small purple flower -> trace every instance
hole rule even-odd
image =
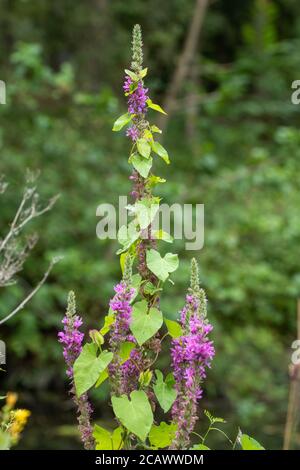
[[[131,138],[131,140],[135,142],[139,137],[139,131],[137,127],[133,125],[134,126],[129,127],[126,132],[126,136]]]
[[[124,92],[128,95],[128,112],[131,114],[144,114],[146,111],[146,102],[148,99],[148,89],[144,87],[142,80],[138,82],[136,88],[131,91],[131,86],[133,83],[130,77],[126,75],[125,80],[123,87]]]
[[[123,84],[123,89],[125,93],[129,93],[130,92],[130,88],[132,84],[133,83],[131,78],[127,75],[125,77],[124,86]]]
[[[65,359],[66,363],[68,367],[66,373],[70,379],[73,375],[73,364],[79,355],[82,349],[82,343],[84,335],[78,328],[82,325],[82,320],[79,316],[75,315],[70,317],[66,316],[62,321],[64,325],[64,330],[58,333],[58,341],[64,345],[63,351],[63,355]]]
[[[115,356],[109,366],[109,372],[115,394],[119,395],[124,394],[128,394],[136,388],[139,376],[139,368],[142,367],[142,357],[140,352],[134,348],[131,352],[129,359],[123,363],[119,354],[121,345],[126,341],[136,343],[135,339],[131,333],[130,328],[130,324],[132,309],[130,303],[136,290],[130,287],[123,281],[114,287],[116,294],[110,302],[110,307],[115,316],[115,321],[111,328],[109,343]]]
[[[84,447],[89,450],[94,449],[94,439],[92,433],[92,428],[90,422],[90,418],[92,410],[87,394],[84,394],[79,397],[77,397],[74,384],[73,371],[73,366],[75,361],[81,353],[84,334],[79,329],[83,322],[81,318],[76,314],[75,297],[73,292],[70,292],[68,299],[68,306],[66,314],[62,322],[64,326],[63,331],[58,332],[58,341],[63,344],[63,354],[67,367],[66,375],[71,379],[71,388],[70,392],[72,396],[73,400],[77,407],[79,428]]]
[[[201,314],[200,310],[201,304],[199,295],[194,293],[186,295],[186,303],[181,312],[180,321],[183,331],[183,335],[178,338],[172,340],[171,356],[172,360],[172,365],[175,381],[175,387],[177,391],[177,397],[172,407],[172,420],[178,424],[175,439],[172,445],[172,449],[184,449],[188,448],[190,434],[193,430],[197,419],[197,404],[202,395],[201,383],[206,376],[206,368],[209,368],[215,353],[212,341],[208,340],[208,335],[213,328]]]

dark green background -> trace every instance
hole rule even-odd
[[[1,199],[1,234],[5,231],[21,195],[25,169],[40,169],[39,190],[44,199],[59,192],[62,196],[52,212],[35,221],[26,232],[39,231],[40,239],[17,284],[1,291],[0,312],[3,317],[39,279],[52,255],[61,254],[65,257],[54,269],[47,283],[25,310],[1,328],[1,338],[7,342],[8,356],[7,374],[1,376],[0,391],[15,390],[20,394],[20,406],[31,408],[32,416],[19,448],[79,448],[72,405],[68,398],[61,349],[56,337],[64,311],[68,289],[75,289],[87,330],[100,325],[115,283],[120,275],[115,242],[98,240],[95,235],[97,206],[102,202],[117,203],[118,195],[129,193],[128,140],[111,132],[112,122],[127,108],[122,93],[123,69],[129,65],[131,27],[138,22],[142,25],[145,45],[145,63],[149,68],[147,83],[154,101],[162,103],[176,65],[193,14],[194,0],[90,0],[85,2],[70,0],[46,0],[32,1],[0,0],[0,78],[7,83],[7,104],[0,107],[0,173],[4,173],[11,185]],[[300,154],[299,107],[291,104],[291,82],[300,78],[300,6],[298,0],[266,1],[213,1],[208,10],[194,60],[197,80],[188,77],[181,88],[176,111],[170,118],[164,142],[172,160],[170,168],[159,162],[155,171],[169,180],[160,190],[165,202],[205,203],[205,246],[197,255],[201,268],[201,279],[209,297],[209,317],[214,326],[216,356],[205,386],[205,397],[200,406],[229,421],[225,428],[233,438],[238,426],[269,448],[281,448],[287,404],[291,344],[296,336],[296,302],[300,292],[299,250],[300,236],[299,209],[299,186]],[[175,287],[167,286],[162,303],[163,311],[170,318],[175,318],[183,303],[188,280],[189,259],[196,253],[185,251],[183,244],[176,243],[181,261],[175,276]],[[105,387],[94,394],[97,419],[108,426],[113,426]],[[198,106],[186,108],[186,96],[192,93],[198,97]],[[223,438],[213,437],[207,444],[227,448]],[[166,354],[161,361],[163,367],[169,367]],[[206,425],[201,410],[200,429]],[[300,447],[300,438],[297,434],[294,445]]]

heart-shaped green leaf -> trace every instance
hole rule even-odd
[[[123,245],[123,248],[119,249],[116,254],[121,254],[129,249],[132,244],[138,239],[139,235],[139,231],[137,231],[136,227],[134,223],[135,222],[129,222],[128,227],[125,225],[121,226],[118,232],[118,240],[121,245]]]
[[[93,433],[93,437],[95,438],[96,444],[96,450],[117,450],[121,449],[123,431],[121,427],[116,428],[112,433],[108,431],[104,428],[98,425],[95,425]]]
[[[165,413],[168,412],[175,400],[177,395],[177,393],[173,386],[173,382],[168,375],[168,380],[164,381],[162,372],[159,370],[155,371],[157,379],[155,384],[153,388],[158,401]]]
[[[175,271],[178,267],[179,262],[177,254],[167,253],[163,259],[160,254],[155,250],[152,249],[147,251],[146,258],[147,266],[158,278],[164,282],[168,277],[170,273]]]
[[[157,448],[162,448],[169,447],[173,440],[174,440],[177,428],[177,424],[171,423],[173,424],[168,424],[164,422],[160,422],[159,426],[153,425],[151,429],[149,435],[150,444]]]
[[[74,373],[74,379],[77,396],[80,396],[93,386],[99,377],[99,376],[106,368],[111,361],[113,357],[112,353],[107,351],[103,351],[98,357],[97,355],[98,347],[93,343],[87,343],[83,348],[81,353],[75,362],[73,367]]]
[[[156,198],[151,198],[147,199],[145,198],[135,203],[134,209],[137,219],[139,225],[142,230],[147,228],[151,224],[155,217],[159,209],[159,200]]]
[[[161,312],[157,308],[153,307],[148,310],[147,300],[143,300],[133,305],[133,311],[132,311],[130,328],[139,345],[141,346],[157,332],[161,326],[163,322],[163,317]]]
[[[134,154],[130,159],[130,163],[131,162],[133,166],[143,178],[147,178],[153,163],[153,159],[151,157],[147,159],[146,159],[142,157],[138,154]]]
[[[130,395],[130,399],[124,395],[120,397],[112,396],[112,405],[114,413],[121,423],[131,432],[137,436],[140,440],[145,441],[153,423],[153,413],[147,396],[144,391],[133,391]]]

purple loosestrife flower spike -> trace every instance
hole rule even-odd
[[[63,344],[63,355],[67,366],[67,370],[66,372],[71,381],[71,386],[70,393],[77,408],[79,429],[85,449],[90,450],[94,449],[95,445],[92,433],[92,428],[90,422],[90,418],[92,410],[87,394],[84,394],[79,397],[77,397],[74,384],[73,371],[73,366],[75,361],[80,354],[82,349],[82,343],[84,335],[79,329],[82,324],[82,319],[76,313],[76,305],[74,292],[71,291],[69,294],[66,314],[62,322],[64,326],[64,330],[58,333],[58,341]]]
[[[191,265],[191,285],[188,293],[186,297],[186,303],[181,312],[180,321],[184,335],[172,340],[171,354],[172,360],[172,365],[175,381],[175,387],[177,391],[177,397],[172,407],[172,419],[178,425],[176,435],[171,447],[173,449],[186,449],[189,447],[190,435],[194,428],[197,418],[197,407],[199,399],[202,397],[202,391],[201,384],[206,376],[206,370],[210,365],[215,353],[212,341],[209,340],[208,335],[212,329],[206,318],[206,298],[204,290],[199,287],[199,278],[197,261],[193,259]]]
[[[111,327],[109,343],[114,356],[112,361],[109,366],[109,372],[113,395],[129,394],[133,390],[137,389],[138,381],[142,358],[141,354],[137,349],[133,349],[128,360],[123,363],[120,354],[120,350],[123,343],[127,341],[137,343],[131,332],[130,327],[132,308],[130,303],[135,293],[135,289],[131,287],[132,283],[132,259],[130,255],[127,255],[125,263],[123,278],[121,282],[114,287],[115,295],[110,302],[110,307],[115,316],[115,321]]]

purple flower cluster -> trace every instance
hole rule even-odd
[[[130,358],[122,364],[119,354],[120,346],[126,341],[136,343],[134,336],[130,333],[130,324],[132,309],[130,303],[135,292],[135,288],[129,288],[126,283],[123,281],[116,285],[114,289],[116,293],[114,297],[110,302],[110,307],[115,315],[115,321],[112,326],[109,343],[114,354],[113,360],[109,366],[109,371],[115,393],[119,395],[128,394],[136,388],[139,376],[139,371],[142,359],[142,355],[137,349],[133,349],[130,354]]]
[[[148,89],[144,87],[143,82],[139,81],[135,89],[131,92],[131,85],[133,84],[132,79],[128,76],[126,76],[123,88],[125,93],[128,93],[128,112],[131,114],[144,114],[146,110],[146,102],[149,98],[147,94],[148,93]]]
[[[193,429],[197,420],[197,404],[202,395],[201,383],[206,376],[206,368],[210,366],[215,353],[212,341],[208,340],[208,334],[212,331],[212,326],[199,314],[200,306],[200,300],[196,295],[190,294],[186,296],[186,304],[181,313],[181,317],[180,322],[184,333],[180,338],[173,339],[171,351],[172,365],[175,381],[175,387],[177,391],[177,397],[172,408],[172,418],[178,425],[176,436],[173,444],[173,448],[182,449],[188,448],[189,442],[189,436]]]
[[[129,127],[126,132],[126,136],[132,138],[130,139],[134,142],[138,140],[140,134],[138,128],[134,125],[130,127]]]
[[[123,341],[129,341],[128,337],[130,334],[129,328],[132,310],[130,302],[135,292],[135,288],[128,288],[125,282],[121,282],[114,287],[116,293],[114,297],[110,302],[110,308],[114,313],[116,318],[111,330],[112,332],[110,339],[110,343],[112,347],[116,347]]]
[[[82,343],[84,335],[79,329],[83,322],[81,318],[77,315],[73,316],[65,316],[62,322],[64,325],[64,330],[58,333],[59,342],[64,345],[63,354],[65,361],[67,365],[67,369],[66,373],[69,378],[72,378],[73,374],[73,365],[75,361],[79,355],[82,349]]]
[[[66,375],[71,379],[71,388],[70,392],[72,396],[73,400],[77,407],[79,429],[84,447],[89,450],[94,449],[95,445],[94,439],[92,433],[92,428],[90,422],[91,413],[93,411],[89,402],[87,394],[84,394],[79,397],[77,397],[73,379],[73,366],[75,361],[81,353],[84,334],[79,329],[83,322],[82,321],[81,317],[75,314],[75,297],[73,291],[69,295],[67,312],[62,322],[64,326],[64,330],[58,333],[58,341],[63,344],[63,354],[67,367]]]
[[[138,349],[133,349],[130,354],[130,358],[121,365],[120,372],[120,395],[124,394],[129,395],[133,391],[137,389],[138,381],[140,373],[143,369],[144,366],[143,361],[143,357],[141,351],[137,350]],[[135,342],[135,338],[134,340],[131,342]]]

